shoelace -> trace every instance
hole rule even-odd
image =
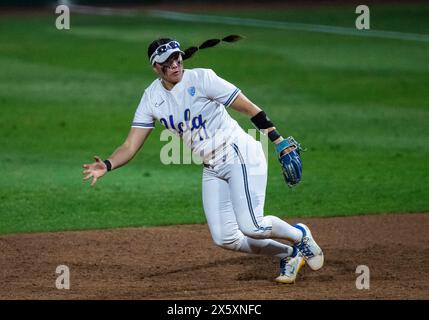
[[[281,275],[285,275],[292,274],[294,271],[295,267],[291,265],[288,264],[288,262],[292,259],[288,258],[283,258],[280,263]]]
[[[305,257],[310,258],[314,256],[313,252],[310,249],[310,245],[309,247],[308,242],[309,238],[308,237],[304,237],[301,242],[295,245],[298,249]]]

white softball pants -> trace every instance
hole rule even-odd
[[[202,182],[203,204],[208,225],[215,244],[226,249],[250,253],[269,255],[283,258],[292,254],[292,247],[270,239],[276,238],[289,240],[295,242],[301,240],[302,232],[275,216],[264,216],[264,207],[267,178],[267,164],[261,143],[245,133],[236,142],[226,147],[225,157],[209,165],[204,166]]]

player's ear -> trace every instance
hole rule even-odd
[[[160,75],[160,72],[157,68],[155,63],[152,67],[153,71],[158,75]]]

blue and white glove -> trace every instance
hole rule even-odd
[[[284,179],[289,187],[293,187],[297,185],[301,180],[302,174],[302,162],[300,156],[300,151],[303,150],[298,142],[294,138],[290,136],[279,143],[275,146],[279,161],[282,167]]]

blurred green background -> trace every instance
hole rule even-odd
[[[0,18],[0,233],[88,229],[205,222],[201,198],[201,165],[163,165],[158,154],[165,143],[158,140],[162,129],[159,124],[142,150],[130,164],[110,173],[92,188],[82,183],[81,164],[92,162],[93,154],[106,158],[125,139],[142,92],[156,78],[147,61],[147,45],[159,36],[174,36],[186,47],[198,44],[209,38],[220,38],[231,33],[246,36],[244,41],[198,52],[184,67],[213,68],[219,75],[240,87],[247,96],[266,111],[284,135],[293,135],[309,150],[303,154],[304,174],[302,183],[294,189],[286,188],[272,147],[269,159],[269,176],[265,212],[285,218],[404,212],[424,212],[429,210],[428,166],[429,146],[429,5],[425,4],[371,5],[371,29],[426,35],[420,40],[414,40],[322,33],[277,28],[181,21],[159,18],[148,10],[122,16],[107,16],[71,13],[71,30],[56,30],[54,12],[2,12]],[[353,29],[357,15],[353,5],[320,7],[272,7],[207,11],[197,10],[191,13],[346,27]],[[230,109],[230,113],[245,129],[254,128],[247,118]]]

